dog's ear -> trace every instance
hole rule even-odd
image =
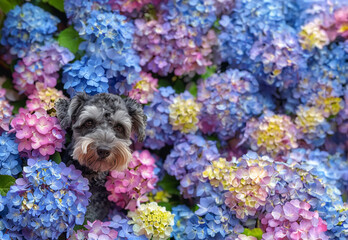
[[[147,120],[147,118],[143,111],[142,105],[138,103],[133,99],[128,97],[124,99],[128,112],[132,119],[132,132],[134,132],[137,134],[137,138],[139,142],[142,142],[145,138],[145,131]]]
[[[71,127],[72,123],[75,122],[77,114],[82,107],[83,107],[85,102],[88,100],[89,96],[86,93],[82,92],[84,93],[79,93],[76,95],[71,99],[61,99],[55,103],[55,107],[57,112],[57,117],[60,123],[60,124],[63,129],[67,129]]]

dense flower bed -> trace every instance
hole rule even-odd
[[[0,238],[5,240],[24,239],[106,239],[235,239],[239,240],[304,239],[348,239],[348,32],[348,2],[341,0],[211,0],[56,0],[18,1],[0,0],[1,45],[0,58]],[[88,181],[73,165],[68,166],[60,160],[72,136],[60,126],[56,115],[55,102],[61,98],[71,98],[81,91],[88,94],[113,93],[132,98],[142,105],[147,118],[146,137],[143,143],[133,144],[132,160],[124,171],[111,171],[106,179],[105,185],[112,208],[107,218],[89,222],[85,218],[90,196]]]

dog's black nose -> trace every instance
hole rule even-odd
[[[98,149],[97,147],[97,153],[99,157],[104,158],[108,157],[110,154],[110,150],[107,148],[103,147],[99,147]]]

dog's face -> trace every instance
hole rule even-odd
[[[73,132],[73,150],[72,157],[82,165],[87,167],[94,171],[98,172],[114,170],[124,170],[131,158],[131,152],[129,148],[131,144],[131,133],[136,133],[139,141],[143,140],[145,136],[146,117],[143,112],[141,105],[129,98],[123,99],[117,95],[104,93],[93,96],[89,96],[84,93],[80,93],[70,100],[61,99],[56,105],[57,115],[62,127],[66,129],[71,128]]]

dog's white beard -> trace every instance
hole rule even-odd
[[[96,172],[110,171],[113,170],[121,171],[127,168],[128,164],[132,157],[131,152],[128,146],[125,142],[121,141],[115,141],[113,145],[115,146],[111,148],[110,155],[106,158],[102,159],[98,156],[95,142],[93,139],[86,137],[80,137],[74,146],[74,150],[72,155],[73,159],[77,160],[80,164],[87,167]]]

